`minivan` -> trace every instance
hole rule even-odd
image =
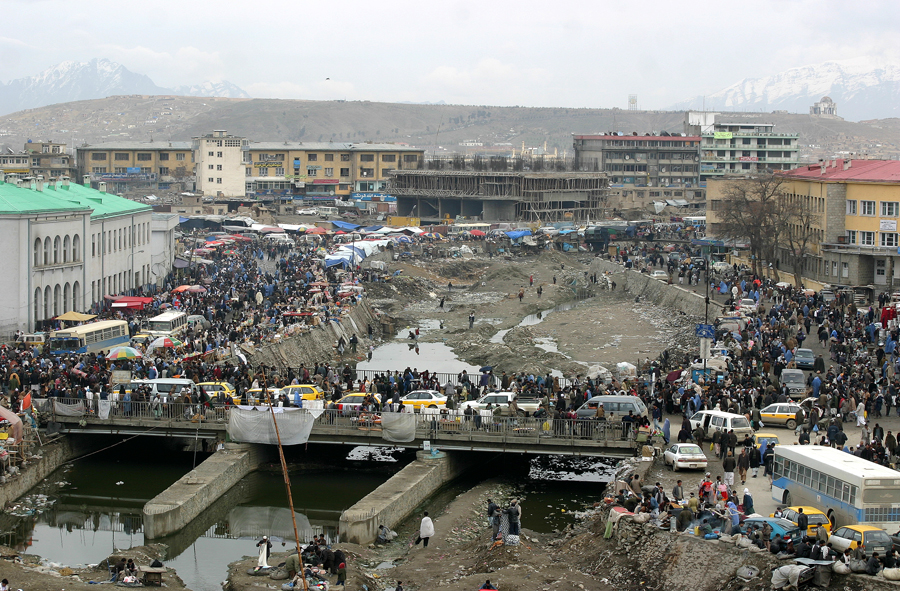
[[[720,430],[724,433],[733,430],[740,441],[744,435],[751,435],[753,432],[749,422],[745,416],[716,410],[705,410],[696,412],[689,420],[692,430],[697,428],[698,426],[703,430],[706,437],[712,437],[716,430]]]
[[[592,397],[581,406],[576,412],[578,418],[593,418],[596,414],[599,403],[603,403],[606,420],[620,420],[622,416],[628,415],[631,410],[634,416],[648,417],[647,407],[641,399],[635,396],[627,395],[601,395]]]
[[[162,399],[164,396],[168,402],[181,402],[181,395],[182,389],[186,388],[186,391],[191,393],[192,397],[195,395],[199,396],[199,390],[196,384],[190,379],[174,378],[160,378],[156,379],[132,380],[130,388],[125,388],[131,391],[141,386],[149,386],[151,400],[158,393]]]
[[[322,219],[327,219],[331,217],[336,217],[340,214],[336,207],[318,207],[318,216]]]
[[[781,384],[788,386],[790,397],[798,399],[804,397],[807,391],[806,379],[802,370],[798,369],[783,369],[781,373]]]

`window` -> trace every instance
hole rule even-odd
[[[897,217],[900,210],[900,203],[896,202],[881,202],[881,217]]]
[[[125,167],[114,167],[114,173],[117,174],[127,174],[127,168]]]
[[[309,177],[313,177],[317,176],[318,170],[319,169],[315,168],[308,167],[307,170],[307,176]]]
[[[159,167],[158,171],[160,175],[168,175],[169,173],[169,168],[167,167]]]
[[[63,247],[61,261],[63,263],[67,263],[69,260],[70,248],[71,244],[70,242],[70,238],[67,234],[63,241]]]
[[[857,231],[853,230],[847,230],[847,244],[857,244]]]
[[[268,176],[268,173],[269,169],[267,168],[260,168],[258,171],[257,175],[262,177],[263,176]]]
[[[253,167],[246,167],[245,170],[245,176],[252,176]]]
[[[324,156],[324,160],[328,162],[334,161],[334,154],[325,154]]]
[[[152,160],[152,154],[148,153],[138,153],[137,156],[137,161],[148,161]]]
[[[875,232],[867,231],[861,231],[858,233],[859,237],[859,244],[863,246],[875,246]]]
[[[212,157],[216,154],[212,151],[209,151],[208,154],[209,157]]]
[[[898,243],[898,234],[896,233],[880,232],[880,243],[882,247],[895,247],[900,246]]]
[[[313,162],[317,161],[317,154],[309,154],[307,155],[307,159],[309,162]]]
[[[222,158],[223,157],[223,153],[222,151],[218,151],[216,155],[218,158]]]
[[[874,201],[860,201],[860,206],[861,210],[860,215],[869,216],[874,216],[876,211]]]
[[[417,162],[418,160],[418,155],[416,154],[405,154],[403,157],[403,161],[407,163]]]
[[[115,153],[114,156],[114,160],[119,161],[125,161],[130,160],[130,154],[128,153]]]
[[[214,178],[213,177],[209,177],[208,180],[209,183],[213,183],[214,182]]]
[[[396,155],[394,154],[382,154],[382,162],[396,162]]]
[[[351,169],[347,168],[341,168],[340,171],[340,176],[343,177],[349,177],[350,173],[349,170]]]
[[[275,176],[284,176],[285,174],[285,168],[283,167],[276,167],[275,170]]]
[[[214,166],[213,164],[209,164],[208,167],[209,170],[214,170]]]
[[[169,153],[160,153],[159,156],[159,160],[162,161],[168,161],[169,159]]]
[[[350,160],[350,154],[341,154],[341,156],[340,160],[343,162],[349,162]]]
[[[107,154],[105,153],[92,153],[91,156],[91,160],[98,161],[103,161],[107,160]]]
[[[176,160],[179,161],[184,161],[185,159],[185,154],[183,153],[177,153],[176,156]]]
[[[374,168],[360,168],[360,176],[365,177],[374,177]]]
[[[217,178],[216,183],[218,184],[222,184],[222,178]]]
[[[361,154],[360,157],[360,161],[363,162],[374,162],[375,158],[374,154]]]
[[[223,165],[216,165],[216,170],[218,171],[222,171],[223,169]]]
[[[325,177],[333,177],[334,171],[334,169],[329,167],[324,169],[324,173]]]

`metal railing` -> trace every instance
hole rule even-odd
[[[497,416],[484,412],[466,415],[461,411],[449,411],[445,409],[424,409],[420,412],[411,413],[415,418],[415,434],[417,439],[462,442],[537,444],[629,447],[634,441],[637,433],[633,424],[616,421],[605,421],[592,418],[558,419],[524,416]],[[52,405],[50,411],[56,422],[103,424],[173,427],[197,427],[205,423],[216,423],[215,428],[223,430],[232,406],[225,407],[183,403],[123,402],[110,402],[108,414],[102,413],[95,403],[91,409],[85,405],[83,415],[71,410],[59,412]],[[369,438],[383,442],[380,414],[373,412],[360,412],[356,407],[340,410],[330,409],[321,411],[314,424],[313,435],[338,438],[349,436]],[[72,407],[83,401],[76,399],[60,399],[60,403]]]

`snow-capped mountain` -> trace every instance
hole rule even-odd
[[[247,94],[240,88],[228,82],[205,82],[201,84],[170,89],[158,86],[147,76],[132,72],[120,64],[107,59],[94,59],[88,62],[65,61],[35,76],[17,79],[5,84],[0,81],[0,114],[65,102],[102,98],[115,95],[127,95],[131,94],[205,96],[248,98]]]
[[[177,87],[172,91],[175,95],[186,96],[209,97],[242,98],[251,98],[243,89],[232,83],[223,80],[219,82],[214,82],[208,81],[198,85],[185,85]]]
[[[866,58],[832,61],[790,69],[767,77],[745,79],[706,97],[699,96],[677,104],[671,107],[676,110],[697,109],[739,111],[758,111],[785,110],[797,113],[808,113],[810,107],[824,96],[829,96],[837,105],[837,115],[850,120],[858,120],[896,117],[900,116],[900,65],[874,61]]]

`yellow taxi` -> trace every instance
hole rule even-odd
[[[802,509],[808,520],[808,525],[806,535],[813,537],[816,535],[816,530],[820,524],[830,533],[832,528],[832,525],[826,514],[817,508],[809,506],[791,506],[783,509],[783,518],[796,524],[798,523],[799,510]],[[769,517],[775,517],[773,512]]]
[[[268,403],[263,393],[262,388],[253,388],[247,390],[246,393],[247,401],[249,405],[263,405]],[[275,400],[281,393],[279,389],[275,388],[267,388],[267,395],[270,397],[274,404]]]
[[[780,445],[779,438],[777,434],[766,432],[758,432],[752,435],[752,440],[754,444],[757,448],[762,448],[766,446],[771,442],[776,445]]]
[[[324,399],[324,391],[315,385],[309,384],[302,384],[300,385],[291,385],[283,387],[280,393],[286,395],[291,404],[298,405],[300,400],[320,400]]]
[[[836,552],[842,552],[847,549],[855,549],[861,546],[864,550],[867,556],[871,556],[874,552],[878,552],[879,556],[883,556],[893,548],[893,542],[889,534],[883,529],[867,525],[856,524],[839,527],[830,537],[828,541]]]
[[[760,412],[760,419],[764,425],[780,425],[792,430],[797,427],[796,418],[796,412],[801,409],[800,405],[794,402],[787,402],[783,403],[774,403],[763,408]]]
[[[416,412],[424,408],[436,408],[446,406],[447,397],[435,390],[415,390],[401,398],[401,403],[410,407]]]
[[[231,383],[225,382],[204,382],[198,384],[206,393],[211,399],[216,399],[221,392],[226,398],[231,400],[232,403],[236,404],[240,401],[236,397],[236,392],[235,388]]]
[[[140,333],[131,337],[131,341],[137,344],[146,345],[150,343],[154,339],[151,335],[144,333]]]

